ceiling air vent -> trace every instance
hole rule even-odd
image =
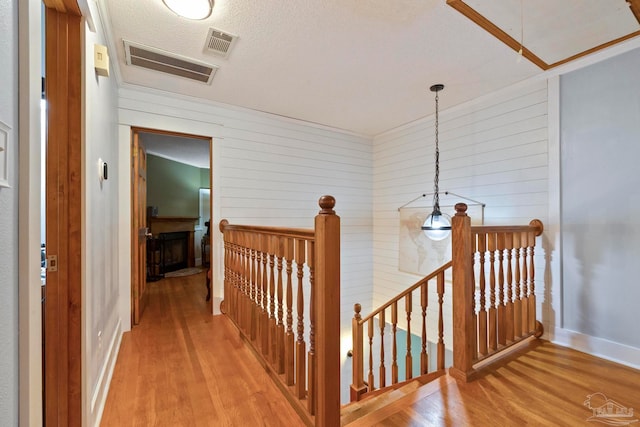
[[[217,66],[209,64],[151,47],[124,40],[126,64],[137,66],[205,83],[210,84],[218,68]]]
[[[208,33],[207,38],[205,45],[205,52],[209,52],[226,58],[229,54],[231,49],[238,37],[234,35],[212,28],[210,28]]]

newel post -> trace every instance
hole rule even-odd
[[[355,314],[352,320],[352,383],[350,387],[350,402],[359,401],[362,395],[367,391],[367,387],[364,385],[363,370],[363,326],[361,323],[361,304],[355,304],[354,307]]]
[[[453,283],[452,296],[453,326],[453,364],[449,372],[451,376],[468,382],[473,375],[472,362],[475,353],[474,349],[476,340],[475,335],[474,312],[473,251],[470,218],[466,215],[467,205],[462,202],[455,205],[456,213],[452,220],[452,279]]]
[[[315,425],[325,427],[340,427],[340,219],[333,209],[335,205],[335,199],[331,196],[324,195],[319,200],[320,212],[315,218],[315,238],[316,256],[315,285],[316,323],[317,385],[317,400]]]

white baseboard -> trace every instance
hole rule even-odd
[[[581,351],[608,360],[632,367],[636,369],[640,369],[640,349],[600,338],[591,336],[565,329],[559,328],[554,328],[549,335],[549,340],[554,343]]]
[[[220,310],[220,303],[222,302],[223,298],[219,297],[212,297],[213,301],[213,315],[217,315],[222,314]]]
[[[101,370],[98,380],[98,384],[92,397],[90,409],[92,416],[91,417],[94,421],[94,426],[98,427],[102,417],[110,384],[117,359],[122,338],[121,320],[119,319],[110,342],[105,363]]]

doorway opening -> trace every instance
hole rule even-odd
[[[212,186],[212,138],[203,136],[153,129],[133,127],[131,131],[131,238],[132,264],[131,275],[131,326],[138,325],[147,304],[147,283],[160,280],[171,275],[206,269],[210,266],[212,256],[210,226],[213,199],[209,196]]]

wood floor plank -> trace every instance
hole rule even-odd
[[[124,334],[102,420],[101,426],[160,426],[304,426],[302,422],[254,356],[245,346],[234,326],[225,316],[212,316],[205,302],[205,277],[203,273],[194,276],[167,278],[148,284],[149,302],[139,326]]]

